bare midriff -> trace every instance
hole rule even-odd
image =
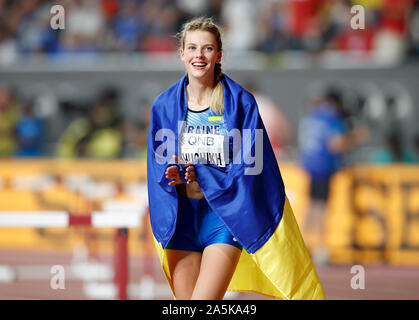
[[[183,184],[177,185],[177,189],[180,195],[190,198],[200,199],[205,197],[204,196],[199,185],[197,181],[195,181],[188,184]]]

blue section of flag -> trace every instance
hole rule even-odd
[[[262,171],[258,174],[249,174],[248,170],[256,165],[249,162],[246,154],[238,152],[241,161],[230,162],[224,169],[211,164],[194,163],[198,182],[203,193],[210,206],[248,253],[254,253],[266,243],[275,231],[282,217],[285,200],[285,193],[284,186],[277,162],[258,111],[254,96],[224,74],[221,78],[224,90],[224,122],[227,130],[237,129],[241,134],[241,147],[249,143],[252,151],[256,150],[256,142],[255,135],[245,141],[243,133],[246,129],[254,133],[258,128],[262,133],[263,154],[255,155],[262,163]],[[187,103],[185,89],[187,82],[187,76],[184,77],[158,97],[154,102],[152,106],[147,156],[147,173],[150,216],[153,233],[157,241],[165,248],[170,240],[175,230],[178,204],[176,188],[167,185],[170,181],[165,177],[165,172],[170,163],[161,164],[156,161],[156,152],[163,144],[167,145],[174,144],[175,148],[168,148],[169,152],[178,152],[178,124],[186,119],[187,111]],[[169,135],[163,142],[155,139],[157,133],[161,128],[170,129],[175,135]],[[172,154],[167,154],[167,159],[171,159]]]

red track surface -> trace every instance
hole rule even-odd
[[[317,271],[324,288],[327,298],[331,300],[338,299],[354,299],[358,300],[371,299],[381,300],[392,299],[419,300],[419,267],[371,266],[365,266],[365,289],[355,290],[351,288],[351,279],[354,275],[351,271],[351,266],[344,265],[334,266],[317,267]],[[86,296],[83,280],[66,280],[64,290],[54,290],[50,288],[50,275],[47,269],[41,280],[18,280],[11,282],[0,282],[0,299],[4,300],[13,299],[68,299],[86,300],[94,298]],[[71,265],[72,254],[62,253],[41,253],[18,251],[0,251],[0,265],[18,266],[39,265],[49,266],[58,265]],[[171,299],[170,290],[159,264],[154,256],[151,260],[151,269],[141,257],[131,257],[129,261],[129,284],[139,284],[145,273],[150,273],[158,286],[163,289],[164,294],[156,295],[154,299]],[[240,293],[233,299],[268,299],[260,295]],[[113,264],[112,256],[101,256],[97,261]]]

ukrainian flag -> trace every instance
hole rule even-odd
[[[198,183],[209,205],[241,245],[243,249],[239,262],[228,289],[229,291],[253,292],[280,299],[325,299],[325,295],[311,259],[306,248],[287,197],[277,162],[261,119],[255,99],[252,95],[224,74],[221,79],[224,91],[224,118],[228,131],[239,133],[240,143],[233,147],[233,160],[227,167],[221,168],[213,164],[194,163]],[[179,122],[186,118],[186,100],[185,87],[188,81],[186,76],[157,98],[152,108],[147,157],[147,171],[150,218],[153,232],[161,263],[170,285],[172,277],[169,271],[167,257],[164,250],[175,231],[178,202],[176,189],[168,185],[169,181],[164,174],[167,167],[174,164],[161,161],[164,154],[170,159],[175,152],[178,141],[176,130]],[[166,129],[166,137],[158,136],[162,128]],[[164,148],[168,152],[158,153]]]
[[[309,254],[306,248],[293,213],[288,200],[286,200],[283,217],[275,232],[262,248],[252,254],[243,249],[240,259],[227,291],[257,293],[270,297],[283,300],[322,300],[326,299],[324,292]],[[169,269],[167,257],[164,250],[159,242],[155,240],[155,243],[159,258],[165,274],[173,293],[172,277]]]

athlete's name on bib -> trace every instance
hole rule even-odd
[[[183,161],[188,162],[194,162],[194,160],[198,160],[204,161],[201,163],[211,163],[216,165],[220,167],[225,167],[226,163],[224,158],[224,154],[220,153],[214,153],[206,152],[200,153],[196,152],[194,153],[181,153],[181,157]]]
[[[160,128],[154,135],[153,139],[162,143],[155,145],[154,155],[155,161],[159,164],[168,164],[173,162],[173,155],[182,153],[189,154],[204,153],[221,154],[221,158],[230,161],[229,157],[230,149],[232,153],[231,163],[234,165],[241,164],[245,164],[244,175],[259,175],[263,169],[263,160],[264,130],[260,128],[238,130],[236,127],[231,129],[222,134],[218,135],[214,134],[214,145],[204,145],[212,142],[212,140],[206,139],[202,140],[203,146],[188,145],[185,135],[189,135],[182,129],[186,127],[184,121],[178,121],[178,129],[177,133],[169,128]],[[230,146],[230,138],[232,141],[232,146]],[[179,148],[177,153],[175,148]],[[226,145],[224,149],[224,140]],[[196,140],[197,143],[202,141]]]
[[[224,135],[209,134],[205,134],[183,133],[180,138],[180,152],[182,160],[188,162],[192,162],[198,159],[205,160],[205,162],[210,162],[223,167],[226,165],[226,155],[228,152],[224,143]]]
[[[220,130],[221,126],[219,125],[197,125],[199,126],[191,125],[186,125],[185,128],[184,132],[186,133],[205,134],[221,134]]]

